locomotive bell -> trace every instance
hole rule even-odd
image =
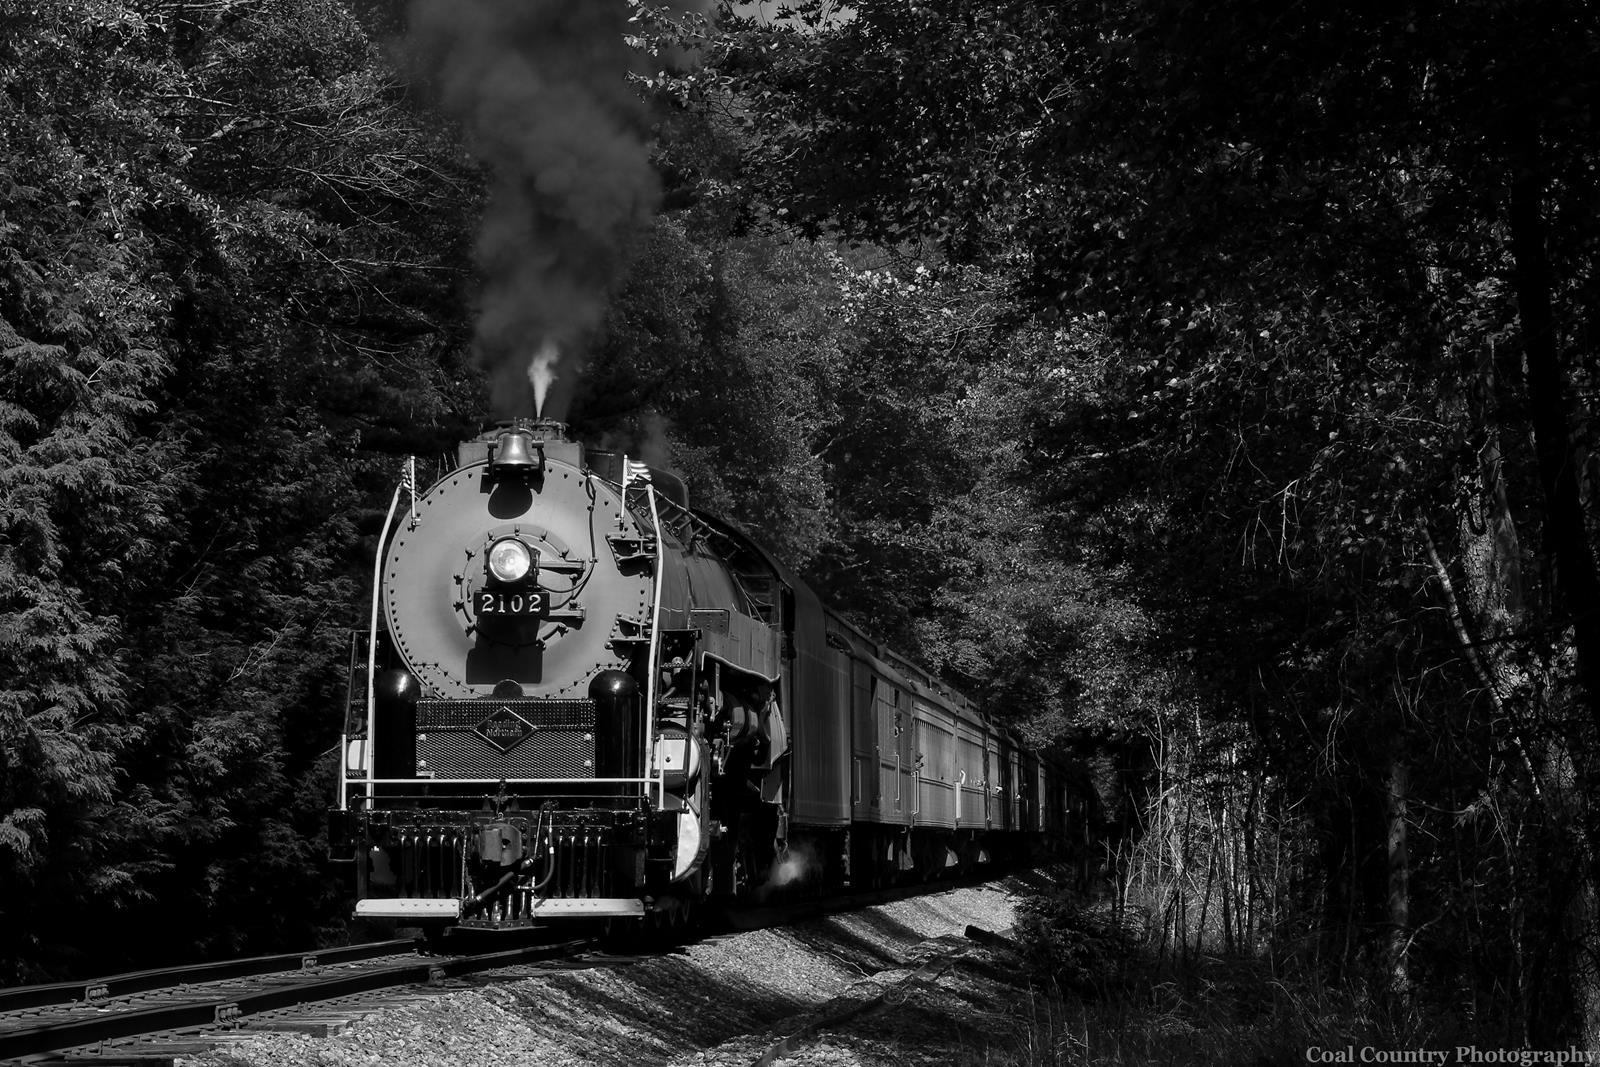
[[[494,455],[489,467],[498,475],[526,474],[542,466],[542,448],[536,445],[526,431],[517,429],[502,434],[498,437]],[[540,455],[535,458],[535,451]]]

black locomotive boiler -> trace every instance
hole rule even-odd
[[[355,867],[356,914],[429,927],[517,927],[585,917],[679,923],[706,899],[750,899],[778,884],[867,885],[984,862],[1063,842],[1079,807],[1063,776],[968,702],[843,620],[761,545],[725,522],[690,509],[680,480],[610,452],[587,451],[554,422],[519,419],[461,445],[458,466],[401,510],[398,489],[378,552],[370,627],[354,640],[342,779],[330,823],[330,846]]]

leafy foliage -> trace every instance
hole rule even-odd
[[[1029,896],[1018,905],[1016,931],[1030,975],[1042,985],[1054,985],[1086,997],[1125,987],[1138,969],[1143,948],[1138,932],[1127,925],[1126,917],[1104,907],[1088,907],[1071,895],[1059,892]]]
[[[828,528],[821,463],[812,451],[835,406],[843,328],[828,308],[835,295],[834,266],[820,248],[776,235],[691,234],[683,223],[669,217],[656,224],[613,308],[607,343],[585,375],[573,427],[579,434],[610,441],[683,471],[693,488],[695,506],[726,514],[765,532],[773,547],[798,564],[809,559]]]
[[[911,5],[863,0],[839,18],[826,3],[804,3],[772,24],[735,17],[697,38],[709,60],[675,92],[745,131],[741,175],[764,210],[814,233],[875,242],[915,262],[968,265],[991,277],[1004,324],[961,400],[971,477],[934,522],[949,561],[937,614],[917,626],[922,646],[1002,708],[1036,715],[1043,734],[1109,744],[1135,766],[1168,735],[1168,719],[1204,721],[1221,764],[1165,768],[1194,786],[1225,773],[1302,807],[1294,912],[1326,932],[1330,957],[1404,960],[1407,899],[1421,914],[1419,960],[1485,920],[1486,895],[1465,889],[1450,864],[1477,865],[1509,841],[1531,880],[1500,884],[1518,916],[1583,914],[1584,882],[1558,854],[1591,856],[1589,763],[1592,667],[1593,508],[1578,505],[1591,425],[1577,403],[1592,374],[1581,340],[1592,328],[1593,216],[1581,208],[1595,165],[1577,101],[1592,95],[1596,21],[1582,5],[1481,3],[1448,12],[1407,5],[1363,13],[1327,4],[1278,9],[1160,3]],[[1410,886],[1394,889],[1396,832],[1415,823]],[[1488,827],[1460,834],[1431,811],[1485,811],[1501,803]],[[1558,972],[1581,986],[1583,967],[1552,956],[1536,983]],[[1521,1006],[1533,1031],[1551,1024],[1533,998]],[[1408,767],[1423,810],[1394,792]],[[1449,771],[1427,766],[1447,735]],[[1516,956],[1497,930],[1486,951]]]
[[[639,44],[700,65],[638,79],[655,117],[664,213],[637,239],[573,409],[578,434],[681,469],[698,504],[751,527],[864,627],[1124,785],[1110,838],[1194,876],[1232,885],[1245,914],[1218,919],[1263,947],[1475,1004],[1513,987],[1527,1035],[1597,1031],[1578,955],[1594,893],[1593,751],[1600,620],[1594,613],[1593,392],[1595,12],[1572,2],[1392,7],[985,2],[939,5],[862,0],[840,18],[829,3],[800,3],[773,23],[638,9]],[[139,959],[308,941],[332,922],[335,885],[315,860],[338,704],[340,632],[352,621],[393,456],[443,452],[482,412],[482,385],[465,358],[474,281],[466,245],[484,188],[454,129],[414,101],[377,43],[402,28],[394,9],[311,0],[215,7],[60,0],[0,12],[0,671],[0,957],[42,974],[89,964],[35,937],[71,919],[87,944],[114,927]],[[1064,974],[1101,935],[1038,913],[1038,939]],[[184,945],[160,941],[163,929],[205,931]],[[1140,873],[1112,866],[1119,892]]]
[[[451,319],[464,212],[475,182],[440,124],[414,111],[345,7],[311,0],[226,12],[180,5],[44,4],[8,9],[0,56],[3,136],[0,280],[0,598],[0,730],[0,880],[7,960],[49,971],[312,939],[336,891],[314,858],[336,723],[326,714],[337,679],[338,633],[358,597],[345,567],[360,538],[347,508],[374,465],[355,450],[363,431],[387,445],[408,421],[376,403],[402,391],[410,415],[446,416],[462,386],[459,365],[432,347]],[[67,928],[128,955],[82,960],[40,935]],[[257,903],[268,886],[285,905],[265,912]]]

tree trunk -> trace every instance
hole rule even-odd
[[[1546,234],[1542,208],[1545,183],[1530,150],[1515,168],[1512,180],[1509,216],[1512,249],[1515,261],[1514,284],[1519,312],[1530,417],[1543,499],[1543,539],[1546,553],[1555,565],[1553,597],[1561,621],[1573,626],[1578,671],[1591,724],[1600,727],[1600,583],[1582,509],[1577,462],[1570,431],[1571,402],[1554,323],[1552,274],[1546,251]]]
[[[1547,254],[1543,204],[1546,187],[1536,129],[1525,131],[1514,155],[1509,208],[1510,240],[1515,263],[1513,278],[1519,313],[1530,420],[1542,494],[1543,553],[1553,565],[1552,594],[1558,628],[1571,627],[1581,694],[1578,698],[1592,728],[1600,728],[1600,582],[1581,501],[1578,458],[1573,447],[1570,390],[1555,324],[1553,272]],[[1561,746],[1565,765],[1553,779],[1561,795],[1552,800],[1558,814],[1558,848],[1568,840],[1579,859],[1564,893],[1554,900],[1564,943],[1560,961],[1566,985],[1568,1018],[1560,1027],[1559,1038],[1578,1041],[1591,1050],[1600,1050],[1600,970],[1595,966],[1597,880],[1593,862],[1595,837],[1586,817],[1586,799],[1594,781],[1586,746]]]
[[[1387,889],[1388,935],[1387,942],[1387,964],[1390,992],[1403,998],[1409,991],[1407,952],[1409,941],[1409,865],[1407,845],[1407,815],[1409,776],[1407,765],[1398,757],[1391,761],[1388,778],[1387,815],[1388,822],[1387,851],[1388,882]]]

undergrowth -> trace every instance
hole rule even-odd
[[[1488,1019],[1471,1019],[1446,1007],[1388,993],[1354,976],[1335,981],[1309,972],[1288,973],[1255,956],[1194,953],[1183,959],[1157,951],[1137,913],[1116,913],[1107,905],[1088,905],[1064,895],[1049,895],[1019,904],[1016,932],[1029,984],[1015,1049],[991,1051],[989,1062],[1024,1067],[1095,1067],[1163,1065],[1257,1067],[1324,1062],[1372,1062],[1373,1055],[1471,1045],[1486,1049],[1507,1047],[1503,1028]]]

